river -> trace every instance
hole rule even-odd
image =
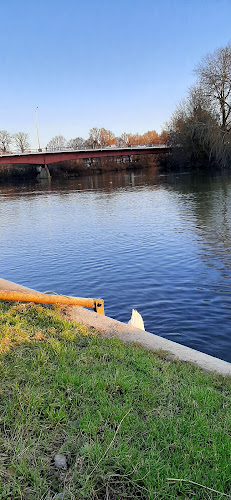
[[[162,175],[155,169],[136,172],[114,172],[66,181],[51,180],[51,184],[38,183],[16,186],[0,184],[0,277],[39,290],[86,297],[99,297],[105,300],[105,314],[126,323],[130,318],[133,307],[143,315],[146,330],[231,362],[231,176],[223,173],[209,175],[205,173]]]

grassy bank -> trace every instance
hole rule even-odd
[[[145,351],[138,346],[127,346],[117,340],[102,339],[97,333],[63,318],[58,309],[54,310],[31,305],[10,305],[0,304],[0,337],[1,341],[0,376],[0,499],[7,499],[135,499],[216,499],[231,498],[231,446],[230,379],[207,373],[185,363],[169,361],[163,354]],[[64,455],[67,462],[67,469],[56,468],[54,457],[58,454]],[[169,481],[169,477],[186,481]]]

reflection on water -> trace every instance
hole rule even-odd
[[[102,297],[105,301],[106,314],[122,321],[128,321],[133,307],[137,308],[144,318],[146,329],[152,332],[213,355],[231,361],[231,279],[231,176],[218,174],[211,176],[206,174],[160,175],[156,169],[139,172],[115,172],[72,180],[19,186],[0,186],[0,257],[1,277],[20,283],[35,289],[79,296]]]

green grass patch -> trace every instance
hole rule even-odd
[[[104,500],[147,499],[221,499],[231,497],[231,418],[230,407],[231,379],[205,372],[187,363],[170,361],[165,355],[144,350],[138,346],[127,345],[116,339],[104,339],[95,331],[65,319],[58,308],[52,309],[31,305],[0,303],[0,499],[55,499],[71,500],[84,499]],[[56,454],[65,455],[67,462],[67,470],[55,468],[54,459]],[[168,478],[182,479],[190,482],[170,482]],[[196,485],[191,482],[199,483],[207,488]]]

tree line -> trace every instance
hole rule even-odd
[[[48,150],[55,150],[64,148],[81,149],[95,149],[113,146],[120,147],[124,147],[132,145],[146,145],[165,144],[167,140],[167,133],[163,131],[160,135],[154,130],[146,132],[142,135],[137,133],[133,134],[124,132],[121,136],[116,136],[112,131],[101,128],[94,127],[90,129],[88,138],[85,140],[84,138],[80,137],[73,138],[68,141],[62,135],[58,135],[54,137],[48,142],[47,147]]]
[[[189,89],[187,98],[180,103],[167,125],[168,139],[168,143],[173,146],[173,154],[170,160],[171,166],[204,166],[209,165],[213,166],[226,167],[230,165],[231,157],[231,46],[229,43],[227,46],[216,49],[213,53],[207,54],[195,68],[195,72],[197,79],[196,83]]]
[[[120,136],[116,137],[112,131],[95,127],[90,129],[88,138],[78,137],[68,140],[62,135],[56,135],[47,143],[46,148],[48,150],[74,149],[75,150],[81,149],[102,148],[111,146],[124,147],[132,145],[146,145],[165,144],[167,140],[168,134],[164,130],[160,135],[154,130],[145,132],[144,134],[138,134],[124,133]],[[5,154],[15,148],[19,152],[23,153],[30,150],[30,145],[28,135],[22,131],[12,135],[5,130],[0,130],[0,151]]]

